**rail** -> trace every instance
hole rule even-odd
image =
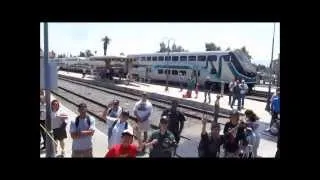
[[[95,89],[104,92],[126,98],[133,100],[139,100],[140,94],[133,92],[130,93],[123,91],[121,93],[108,90],[105,89],[105,88],[90,84],[91,83],[86,83],[59,77],[59,79],[77,84]],[[179,107],[194,111],[196,112],[210,114],[208,115],[214,116],[214,111],[208,111],[190,106],[182,104],[179,104],[178,107]],[[148,98],[153,101],[162,103],[167,105],[171,105],[171,101],[169,101],[157,98],[151,97],[152,98]],[[220,113],[219,112],[219,117],[229,118],[230,116],[226,114]],[[191,115],[193,114],[186,113],[186,115],[188,114],[193,118],[200,119],[202,118],[197,116]],[[166,107],[156,104],[154,105],[157,106],[160,108],[164,108]],[[129,94],[136,97],[131,97],[124,94]]]

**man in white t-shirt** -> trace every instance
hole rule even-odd
[[[137,119],[137,123],[139,128],[138,137],[139,143],[144,142],[147,140],[147,131],[149,130],[150,126],[150,119],[149,119],[153,109],[152,105],[148,99],[147,101],[147,94],[145,93],[142,94],[142,99],[137,102],[134,107],[134,115],[135,115]],[[144,137],[143,141],[142,142],[141,136],[141,131],[145,132],[144,133]]]
[[[112,123],[108,129],[108,148],[110,149],[113,145],[122,143],[121,142],[121,139],[123,131],[129,128],[132,128],[127,121],[129,118],[129,111],[126,110],[122,111],[120,117],[118,118]]]
[[[70,128],[70,132],[72,140],[73,138],[72,145],[72,157],[82,157],[80,158],[87,157],[93,157],[92,150],[92,136],[94,135],[95,129],[95,119],[92,117],[87,115],[87,106],[84,102],[79,105],[78,111],[80,115],[74,120],[76,121],[71,121]]]

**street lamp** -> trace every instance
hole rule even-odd
[[[268,91],[268,95],[266,107],[265,109],[268,111],[270,110],[270,106],[271,90],[271,77],[272,79],[271,71],[273,56],[274,47],[274,43],[275,27],[275,22],[274,25],[274,29],[273,33],[272,48],[271,59],[269,69],[269,78]]]

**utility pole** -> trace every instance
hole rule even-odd
[[[170,69],[168,67],[167,71],[166,76],[166,84],[165,91],[166,91],[170,90],[168,88],[168,80]],[[167,55],[169,59],[170,49],[170,45],[169,47],[170,41],[169,39],[168,42],[168,54]],[[168,61],[166,61],[166,62],[167,68],[168,66]]]
[[[48,23],[46,22],[44,22],[44,55],[45,81],[45,87],[46,107],[46,126],[47,130],[50,134],[52,137],[51,119],[51,105],[50,94],[51,96],[50,89],[49,81],[50,77],[49,70],[48,51]],[[53,142],[51,138],[47,133],[46,136],[46,157],[55,157],[55,150]]]
[[[271,80],[272,82],[271,77],[272,79],[271,71],[273,56],[274,47],[274,43],[275,27],[275,22],[274,24],[274,29],[273,33],[272,48],[271,59],[269,69],[269,78],[268,91],[268,95],[267,102],[265,110],[270,111],[270,106],[271,90]]]

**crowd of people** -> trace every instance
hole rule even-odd
[[[184,113],[178,109],[179,104],[177,100],[173,100],[170,108],[164,110],[160,116],[159,129],[148,135],[151,123],[151,115],[153,111],[152,103],[148,99],[148,95],[143,93],[140,100],[135,104],[132,113],[136,123],[136,127],[129,123],[130,111],[121,107],[119,100],[114,100],[108,104],[106,109],[102,114],[102,118],[106,120],[107,130],[107,145],[105,157],[136,157],[140,154],[145,154],[149,149],[149,157],[175,157],[177,149],[186,119]],[[216,158],[220,157],[231,158],[253,158],[258,157],[258,150],[260,143],[260,136],[258,131],[259,125],[259,119],[253,110],[245,110],[245,117],[241,117],[239,111],[243,104],[244,95],[247,90],[247,85],[243,82],[235,80],[229,84],[230,91],[229,102],[232,107],[235,100],[238,100],[238,110],[233,110],[230,117],[230,121],[226,123],[222,132],[218,123],[220,104],[220,95],[218,95],[214,104],[214,115],[211,122],[210,132],[207,132],[206,126],[209,119],[203,116],[202,121],[201,139],[198,148],[198,153],[199,157],[212,157]],[[93,157],[92,144],[92,137],[95,132],[95,119],[87,114],[87,104],[81,103],[78,107],[78,111],[79,115],[73,120],[71,120],[69,133],[72,139],[72,157]],[[67,137],[66,127],[67,123],[68,115],[60,111],[59,100],[53,100],[50,105],[53,134],[53,138],[56,143],[55,150],[57,154],[59,144],[61,151],[61,155],[65,156],[65,148],[64,141]],[[276,93],[270,100],[272,119],[268,131],[278,136],[278,143],[276,157],[280,158],[280,89],[277,89]],[[45,116],[46,106],[43,91],[40,91],[40,124],[45,128]],[[40,142],[42,137],[44,144],[41,149],[45,149],[46,139],[46,132],[44,128],[40,128]],[[205,95],[211,103],[210,94],[211,85],[206,84],[205,91]],[[224,153],[220,152],[222,148]]]

